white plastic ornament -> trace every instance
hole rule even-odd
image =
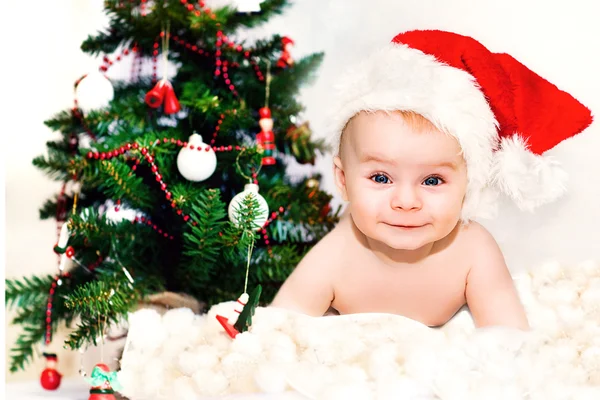
[[[209,178],[215,171],[217,163],[216,155],[212,147],[204,143],[201,136],[195,133],[189,136],[188,145],[180,150],[177,159],[177,166],[179,171],[183,177],[190,181],[198,182]],[[191,146],[194,147],[192,151]]]
[[[112,84],[104,75],[99,72],[90,72],[77,84],[76,91],[76,96],[78,107],[85,113],[89,112],[89,111],[106,107],[114,97],[114,90]]]
[[[62,225],[57,244],[58,247],[62,248],[66,248],[70,237],[70,231],[68,227],[68,223],[66,222]],[[68,261],[68,257],[65,252],[59,256],[59,270],[64,271],[66,267]]]
[[[261,10],[260,4],[264,1],[262,0],[238,0],[236,1],[237,5],[237,11],[241,13],[245,13],[260,12]]]
[[[255,183],[245,184],[244,191],[234,196],[229,205],[228,210],[229,220],[237,226],[239,217],[239,211],[244,199],[249,195],[254,197],[258,203],[259,207],[257,214],[254,218],[254,226],[255,230],[260,230],[268,219],[269,211],[268,205],[266,201],[258,192],[259,188]]]

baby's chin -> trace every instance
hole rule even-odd
[[[376,239],[381,243],[392,250],[405,251],[415,251],[420,249],[436,241],[437,240],[424,240],[415,238],[411,238],[402,240],[394,238],[384,238],[380,239]]]

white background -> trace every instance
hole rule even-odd
[[[293,52],[296,57],[315,51],[325,51],[326,58],[313,85],[302,92],[302,101],[308,107],[305,114],[316,136],[323,133],[326,121],[327,97],[332,80],[351,60],[368,55],[372,47],[384,44],[401,31],[412,29],[444,29],[475,37],[493,51],[509,53],[536,72],[575,96],[594,111],[600,109],[600,53],[598,49],[600,4],[594,0],[555,1],[529,0],[482,1],[472,0],[404,0],[400,1],[298,0],[293,8],[264,27],[254,31],[258,37],[278,33],[291,36],[297,43]],[[54,114],[72,105],[74,80],[101,64],[78,50],[83,39],[103,26],[102,1],[69,0],[10,2],[2,6],[4,49],[2,68],[4,79],[2,89],[7,96],[2,107],[2,148],[6,183],[6,277],[55,272],[57,260],[51,249],[56,240],[54,222],[38,220],[38,208],[60,188],[31,165],[31,159],[45,152],[45,142],[55,136],[41,123]],[[598,166],[594,159],[600,149],[600,133],[585,132],[548,152],[561,161],[571,176],[571,193],[560,201],[533,214],[520,213],[509,204],[502,205],[498,220],[484,222],[499,241],[512,271],[534,266],[548,259],[574,264],[587,259],[600,259],[600,220]],[[59,364],[61,372],[71,375],[77,372],[79,360],[76,354],[61,351]],[[335,192],[330,171],[331,157],[319,159],[316,169],[325,173],[324,189]],[[11,380],[38,377],[44,363],[38,361],[25,372],[6,377]],[[6,322],[6,351],[14,343],[17,331]],[[297,168],[296,173],[308,172],[306,168]]]

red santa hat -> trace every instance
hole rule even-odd
[[[349,119],[361,111],[413,111],[428,119],[440,130],[456,138],[462,149],[467,166],[468,184],[462,217],[463,221],[490,214],[486,203],[484,193],[500,191],[510,196],[521,209],[530,210],[556,199],[565,192],[566,174],[555,160],[542,154],[562,141],[579,133],[592,123],[591,111],[572,96],[536,74],[508,54],[493,53],[473,38],[436,30],[408,31],[398,35],[386,46],[347,70],[340,78],[332,117],[334,145],[338,144],[341,133]]]

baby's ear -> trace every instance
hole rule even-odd
[[[334,175],[335,183],[339,190],[343,200],[348,201],[347,191],[346,186],[346,180],[345,173],[343,169],[341,158],[339,156],[335,156],[333,162],[334,160]]]

